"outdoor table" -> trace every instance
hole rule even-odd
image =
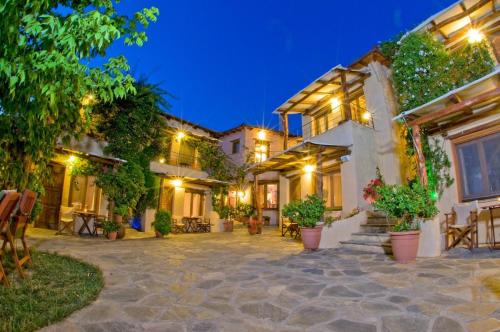
[[[93,236],[93,232],[90,228],[89,223],[96,217],[96,213],[95,212],[85,211],[75,211],[75,215],[81,217],[83,223],[78,232],[79,235],[83,235],[85,228],[87,229],[89,235]]]
[[[199,218],[193,217],[184,217],[183,220],[186,224],[186,232],[196,232],[197,230],[197,222]]]
[[[495,237],[495,232],[494,215],[493,211],[497,209],[500,209],[500,204],[495,204],[497,205],[493,205],[485,207],[485,208],[489,210],[490,220],[490,227],[489,246],[491,250],[495,249],[500,250],[500,242],[497,243]]]

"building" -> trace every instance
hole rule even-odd
[[[413,31],[429,31],[452,52],[467,44],[483,40],[489,43],[496,66],[493,71],[474,81],[453,90],[427,103],[396,116],[394,120],[404,120],[417,133],[424,130],[441,144],[451,163],[450,173],[454,181],[445,191],[438,203],[440,219],[444,220],[444,213],[450,212],[454,204],[478,199],[480,207],[498,203],[500,192],[500,70],[498,64],[500,57],[500,19],[497,13],[500,6],[497,1],[476,1],[460,1],[424,21]],[[485,244],[490,234],[485,229],[490,216],[486,209],[479,214],[479,242]],[[425,164],[424,154],[419,154],[420,165]],[[500,239],[500,228],[496,228],[496,239]],[[423,182],[428,181],[425,171],[421,176]]]
[[[282,153],[285,146],[292,146],[297,144],[302,138],[295,135],[287,135],[282,131],[261,127],[242,124],[238,126],[222,132],[217,135],[220,141],[220,145],[223,151],[236,166],[249,166],[261,163]],[[279,176],[278,172],[271,171],[263,173],[259,177],[259,182],[257,188],[257,202],[262,211],[264,216],[270,218],[270,224],[277,225],[279,220],[278,213],[280,188],[279,187]],[[234,207],[239,203],[251,204],[255,206],[254,199],[254,179],[250,172],[243,183],[233,185],[230,189],[228,195],[228,204]]]

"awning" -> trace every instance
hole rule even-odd
[[[393,121],[404,119],[409,125],[424,125],[431,130],[448,127],[453,125],[459,122],[463,122],[469,119],[481,117],[499,113],[500,99],[500,66],[497,66],[494,71],[473,82],[449,92],[425,104],[411,110],[404,112],[393,118]]]
[[[363,87],[363,82],[370,74],[365,71],[348,69],[340,65],[337,65],[326,73],[314,81],[280,106],[274,112],[275,114],[284,113],[290,114],[305,113],[323,105],[329,102],[332,97],[343,92],[343,87],[351,94]]]
[[[230,185],[230,183],[228,182],[218,180],[209,178],[197,178],[184,176],[182,177],[173,175],[161,174],[156,174],[159,176],[165,179],[173,180],[177,179],[182,180],[183,183],[203,185],[206,186],[215,186],[226,185]]]
[[[293,147],[288,149],[282,153],[271,158],[263,162],[256,164],[249,169],[254,174],[259,174],[270,171],[288,171],[301,168],[308,164],[316,163],[316,158],[320,153],[323,162],[336,159],[342,156],[349,154],[348,146],[335,145],[317,138],[311,138]]]
[[[113,157],[102,154],[91,153],[89,152],[84,152],[63,147],[59,146],[55,148],[55,151],[61,153],[65,153],[74,155],[89,159],[95,159],[101,162],[106,163],[112,164],[121,163],[126,163],[127,161],[123,159]]]

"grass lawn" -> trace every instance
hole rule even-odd
[[[69,257],[35,251],[32,256],[34,267],[31,271],[31,276],[24,280],[19,279],[12,263],[4,259],[4,265],[7,269],[11,282],[11,288],[3,287],[0,283],[0,331],[33,331],[61,320],[76,310],[82,308],[96,299],[104,284],[101,271],[96,267]],[[11,280],[13,275],[16,280]]]

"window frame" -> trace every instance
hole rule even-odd
[[[240,139],[236,139],[231,141],[231,154],[239,154],[241,150],[241,143]],[[237,147],[237,149],[234,148]]]
[[[481,148],[478,151],[481,169],[481,173],[483,177],[483,185],[489,183],[489,181],[486,170],[484,148],[481,142],[491,136],[500,135],[500,131],[498,131],[498,127],[493,124],[492,126],[482,130],[481,128],[475,128],[469,133],[464,133],[463,135],[457,136],[451,138],[451,147],[454,166],[455,164],[455,177],[458,197],[460,202],[465,202],[477,200],[484,200],[498,197],[500,193],[483,193],[475,195],[470,195],[466,196],[464,193],[464,178],[460,161],[459,152],[460,145],[471,144],[477,145]]]
[[[270,157],[270,141],[264,140],[255,139],[254,142],[254,158],[256,163],[260,163],[265,161],[269,159]],[[266,153],[266,157],[263,161],[261,156],[260,160],[257,160],[257,153],[263,154],[262,153],[264,152],[260,151],[257,151],[257,147],[264,145],[266,146],[266,150],[265,155]]]
[[[256,196],[257,198],[256,207],[259,206],[259,202],[260,198],[259,196],[260,192],[260,187],[263,186],[263,191],[264,195],[263,200],[263,204],[260,208],[267,210],[279,210],[279,182],[277,181],[264,181],[260,182],[259,180],[258,187],[258,191]],[[267,202],[267,192],[268,185],[276,185],[276,207],[268,207]]]

